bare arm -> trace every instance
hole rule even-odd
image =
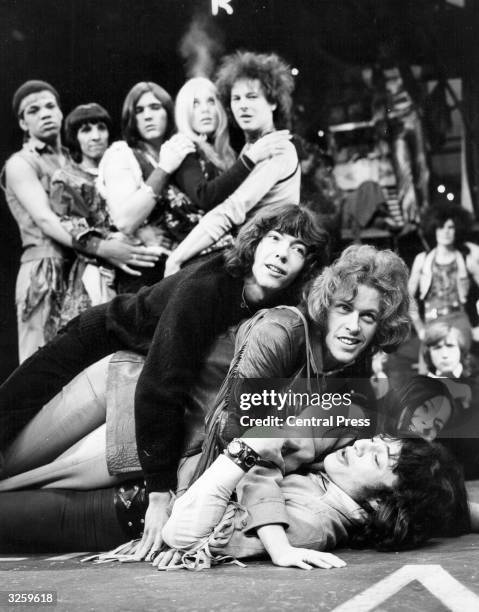
[[[346,563],[336,556],[330,553],[303,548],[293,547],[289,542],[284,529],[281,525],[266,525],[257,529],[258,536],[274,564],[283,567],[296,567],[308,570],[318,567],[326,569],[345,567]]]
[[[158,255],[151,252],[146,246],[133,246],[124,240],[110,238],[106,240],[107,232],[105,227],[92,225],[91,214],[89,203],[84,199],[81,188],[64,180],[61,171],[53,176],[51,184],[50,203],[53,210],[59,217],[61,225],[72,236],[72,245],[75,250],[93,257],[99,257],[133,276],[141,276],[141,272],[134,267],[153,267],[158,259]]]
[[[280,484],[283,477],[279,469],[257,466],[244,476],[240,498],[241,503],[246,505],[258,536],[274,564],[285,567],[297,567],[308,570],[317,567],[328,569],[335,567],[345,567],[345,563],[333,554],[291,545],[287,536],[285,528],[290,522]],[[285,438],[254,438],[254,430],[250,430],[242,439],[260,455],[262,459],[272,461],[278,465],[284,463],[280,453]],[[248,487],[258,497],[253,508],[248,502]],[[248,527],[251,529],[251,519]]]
[[[152,555],[160,550],[163,543],[162,530],[168,519],[168,509],[172,495],[168,492],[155,492],[149,494],[149,502],[145,517],[145,529],[140,543],[135,553],[135,559],[138,561],[145,559],[147,561],[151,560]]]
[[[245,475],[244,471],[224,455],[220,455],[210,467],[192,486],[188,491],[175,502],[171,515],[163,529],[162,536],[169,547],[182,550],[192,550],[209,536],[222,519],[232,491]],[[310,569],[314,566],[328,568],[345,566],[344,562],[330,554],[302,548],[296,548],[290,545],[283,527],[276,524],[269,524],[258,528],[258,535],[274,564],[284,566],[295,566],[305,569]],[[171,554],[159,554],[153,564],[161,568],[170,565]],[[144,556],[147,552],[148,547],[141,551]]]
[[[68,247],[72,247],[72,239],[69,233],[63,228],[59,218],[53,211],[48,200],[48,196],[43,187],[34,169],[21,157],[16,156],[7,161],[6,167],[6,179],[9,186],[22,205],[30,215],[37,226],[48,236],[59,243]]]
[[[466,258],[466,266],[469,273],[472,277],[477,286],[479,286],[479,247],[473,243],[467,242],[466,244],[469,249],[469,253]]]

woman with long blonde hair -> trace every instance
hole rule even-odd
[[[277,148],[278,139],[266,139],[236,161],[227,136],[225,111],[218,100],[212,83],[207,88],[208,80],[202,79],[200,88],[198,83],[187,85],[181,95],[176,117],[181,127],[179,133],[173,134],[175,130],[173,102],[168,92],[154,82],[141,82],[134,85],[125,98],[122,111],[122,131],[124,140],[113,144],[106,152],[99,169],[99,185],[108,205],[114,225],[130,241],[152,247],[163,256],[155,267],[132,282],[132,277],[119,277],[119,291],[136,291],[143,285],[150,285],[162,279],[165,254],[188,234],[200,219],[204,211],[219,204],[241,184],[258,162],[274,154],[271,143]]]
[[[238,52],[224,58],[220,67],[216,84],[223,103],[229,105],[233,121],[243,132],[245,143],[241,155],[250,157],[251,151],[262,138],[269,138],[280,143],[278,147],[273,147],[273,154],[258,165],[246,180],[220,204],[208,212],[171,254],[167,261],[165,271],[166,275],[173,274],[184,264],[239,228],[253,213],[263,207],[286,203],[300,204],[300,171],[296,150],[292,143],[282,141],[282,134],[290,134],[285,128],[289,128],[291,116],[292,94],[294,83],[290,68],[277,54],[260,54],[249,52]]]
[[[177,95],[175,103],[175,120],[178,131],[186,136],[196,145],[197,149],[207,160],[215,165],[219,170],[226,170],[234,163],[236,156],[229,142],[228,121],[225,109],[218,99],[217,89],[213,82],[204,77],[192,77],[182,86]],[[214,119],[214,109],[216,109],[216,127]]]

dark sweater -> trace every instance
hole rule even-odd
[[[219,172],[211,162],[206,162],[206,175],[200,163],[200,153],[192,153],[187,155],[177,170],[172,176],[172,180],[182,192],[186,194],[195,205],[202,210],[207,211],[220,204],[238,188],[254,168],[254,164],[247,156],[243,155],[227,170],[218,176],[213,176]]]
[[[216,254],[189,266],[151,287],[143,288],[138,294],[117,296],[106,306],[106,334],[120,343],[124,348],[142,353],[147,355],[142,373],[138,381],[135,400],[136,433],[139,458],[146,478],[149,491],[175,489],[176,469],[182,449],[184,408],[189,399],[188,393],[205,353],[217,335],[250,314],[241,307],[243,280],[233,277],[224,270],[222,254]]]
[[[175,489],[177,465],[183,445],[183,417],[190,387],[200,367],[203,356],[218,334],[250,315],[249,310],[241,307],[243,279],[232,277],[225,269],[222,253],[208,256],[151,286],[142,288],[137,294],[118,295],[110,302],[88,309],[70,322],[53,340],[23,363],[0,388],[0,449],[4,449],[25,424],[29,422],[49,400],[85,368],[105,356],[118,350],[131,350],[146,355],[146,362],[137,386],[135,405],[139,456],[150,490]]]

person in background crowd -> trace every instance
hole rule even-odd
[[[375,92],[373,99],[373,120],[379,125],[384,124],[393,160],[398,186],[398,198],[404,220],[408,224],[418,223],[430,204],[429,186],[430,170],[427,158],[427,147],[423,122],[423,98],[419,79],[415,78],[412,68],[400,59],[400,54],[394,41],[387,41],[378,49],[378,61],[372,73]]]
[[[471,324],[465,309],[470,284],[469,273],[479,285],[477,246],[464,241],[464,234],[470,222],[469,213],[457,206],[437,204],[429,209],[424,219],[425,233],[434,235],[435,246],[432,250],[419,253],[413,263],[408,286],[411,297],[411,316],[419,339],[423,342],[425,334],[425,325],[437,321],[444,321],[461,330],[469,351],[472,339]],[[425,374],[426,370],[421,359],[419,373]],[[423,311],[422,316],[417,302]]]
[[[275,54],[258,54],[250,52],[239,52],[224,59],[218,72],[217,85],[220,96],[224,103],[229,105],[236,124],[242,129],[246,142],[241,155],[249,155],[256,141],[263,136],[289,126],[292,100],[291,96],[294,84],[289,67]],[[300,187],[300,169],[295,147],[288,142],[281,154],[266,160],[256,166],[247,179],[221,204],[205,215],[198,224],[171,254],[166,262],[166,275],[174,274],[181,266],[236,227],[241,226],[252,212],[271,204],[290,203],[299,203]]]
[[[476,480],[479,476],[479,413],[476,402],[472,399],[477,397],[479,390],[477,372],[473,367],[473,362],[462,332],[448,323],[439,321],[426,326],[425,335],[424,360],[427,367],[429,377],[440,378],[441,382],[446,385],[457,407],[457,414],[452,427],[448,427],[444,434],[446,439],[441,440],[454,455],[464,467],[466,478]]]
[[[429,376],[455,378],[469,377],[471,373],[471,357],[468,350],[467,341],[462,332],[457,328],[445,321],[437,321],[426,326],[424,337],[424,360],[427,367]]]
[[[125,239],[133,244],[157,248],[157,256],[163,254],[172,243],[164,219],[164,209],[167,203],[162,198],[163,194],[164,180],[157,187],[158,177],[164,179],[163,172],[159,167],[159,154],[163,144],[174,132],[173,103],[169,94],[156,83],[140,82],[133,86],[124,100],[122,111],[122,132],[124,140],[113,143],[104,156],[100,165],[98,185],[101,195],[105,198],[114,227],[125,235]],[[143,284],[148,285],[162,277],[162,260],[158,260],[154,268],[135,283],[133,278],[120,269],[117,276],[118,290],[122,292],[138,290]],[[191,143],[185,139],[177,138],[169,144],[177,155],[180,162],[186,154],[193,151]]]
[[[65,119],[65,140],[73,159],[67,162],[64,167],[56,171],[52,177],[50,202],[53,210],[59,217],[63,226],[72,236],[77,256],[70,269],[59,321],[59,327],[87,308],[109,300],[114,296],[114,267],[123,267],[124,271],[133,275],[141,274],[136,268],[153,266],[157,256],[144,247],[131,245],[123,240],[114,239],[110,231],[110,221],[103,198],[99,194],[95,184],[98,173],[98,165],[108,146],[112,124],[110,116],[104,108],[95,103],[78,105]]]
[[[331,253],[339,254],[341,242],[341,215],[344,196],[342,194],[336,184],[333,172],[333,159],[322,151],[318,145],[312,144],[305,140],[295,136],[294,141],[298,154],[301,170],[301,204],[310,209],[318,218],[330,235],[331,241]]]
[[[378,431],[386,431],[392,435],[396,435],[401,432],[411,432],[429,441],[435,440],[444,429],[452,424],[457,414],[456,406],[447,386],[441,380],[419,375],[411,378],[398,389],[393,389],[383,398],[378,411]]]
[[[281,138],[260,141],[255,148],[234,162],[228,139],[225,112],[217,98],[215,88],[196,82],[180,91],[176,117],[182,131],[174,135],[173,103],[168,93],[157,84],[150,82],[138,82],[125,97],[122,113],[122,129],[124,140],[114,143],[107,151],[100,165],[99,174],[99,189],[106,199],[113,224],[134,243],[157,247],[162,256],[155,267],[136,280],[118,273],[118,291],[137,291],[142,285],[149,285],[163,278],[165,256],[171,247],[184,237],[199,220],[203,211],[223,201],[249,174],[257,161],[275,154],[276,145],[281,150]],[[207,113],[210,121],[203,121]],[[191,140],[192,132],[198,136]]]
[[[472,403],[472,388],[477,384],[472,375],[471,356],[468,350],[467,343],[461,331],[443,320],[426,325],[424,344],[424,361],[428,371],[427,377],[441,378],[443,383],[447,386],[452,396],[462,410],[468,410]]]
[[[51,178],[55,171],[65,165],[69,158],[68,151],[61,146],[60,132],[63,117],[59,104],[59,95],[55,88],[46,81],[31,80],[22,84],[14,94],[12,104],[13,110],[24,136],[23,148],[11,156],[5,164],[4,175],[6,200],[19,228],[23,249],[16,285],[15,297],[17,314],[18,350],[20,363],[51,339],[55,333],[65,286],[64,282],[66,259],[72,246],[72,237],[62,225],[59,218],[52,210],[49,198]]]

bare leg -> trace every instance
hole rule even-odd
[[[62,488],[80,490],[111,487],[127,480],[140,476],[142,472],[129,473],[118,476],[111,476],[108,471],[106,460],[106,425],[104,424],[86,436],[52,462],[34,469],[0,481],[0,491],[7,491],[24,488]]]
[[[110,355],[86,369],[62,389],[23,429],[5,451],[2,477],[6,478],[49,463],[74,444],[105,422],[106,416],[106,388],[107,372]]]

